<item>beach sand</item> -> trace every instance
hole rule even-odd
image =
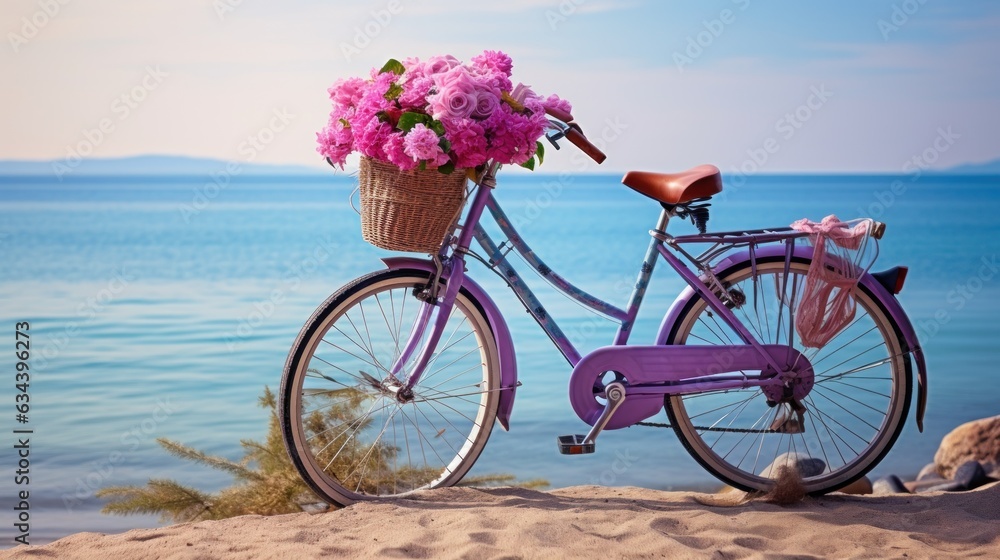
[[[515,488],[450,488],[420,493],[409,499],[360,504],[327,513],[240,517],[219,521],[195,522],[109,535],[82,532],[40,547],[24,547],[0,552],[0,558],[161,559],[290,559],[330,557],[435,558],[665,558],[686,557],[737,558],[757,557],[878,558],[1000,557],[1000,482],[971,492],[914,495],[868,496],[829,495],[783,506],[758,501],[742,502],[743,492],[712,494],[655,491],[650,489],[583,486],[544,492]]]

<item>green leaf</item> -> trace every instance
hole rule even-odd
[[[431,120],[427,126],[433,130],[438,136],[445,136],[446,131],[444,125],[440,121],[436,120]]]
[[[426,161],[421,161],[418,167],[418,170],[423,171],[427,170],[426,169]]]
[[[398,129],[404,132],[408,132],[417,124],[424,123],[426,126],[432,118],[428,115],[412,112],[403,112],[401,115],[397,124]]]
[[[350,128],[350,122],[343,118],[340,118],[339,121],[343,126],[345,128]]]
[[[454,162],[450,161],[449,162],[438,167],[438,171],[443,174],[449,174],[455,171],[455,166]]]
[[[402,63],[395,59],[389,59],[380,70],[379,74],[389,72],[393,73],[397,75],[401,75],[405,72],[405,68]]]
[[[533,157],[521,164],[519,165],[522,167],[533,171],[535,167],[535,158],[533,155]]]
[[[439,146],[444,153],[450,152],[451,148],[451,143],[446,138],[442,137],[439,140]]]
[[[536,156],[538,159],[539,166],[544,162],[545,149],[543,143],[540,141],[536,141]]]
[[[403,88],[394,82],[390,86],[384,96],[388,100],[396,100],[403,92]]]
[[[380,111],[376,113],[376,116],[380,122],[389,122],[390,119],[388,113],[385,111]]]

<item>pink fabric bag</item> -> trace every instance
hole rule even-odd
[[[857,259],[863,251],[863,245],[869,232],[871,220],[862,220],[853,224],[840,221],[835,215],[829,215],[818,223],[803,219],[790,224],[794,230],[810,233],[809,237],[814,246],[814,255],[806,278],[805,289],[796,309],[795,329],[805,347],[821,348],[852,322],[856,312],[856,303],[852,293],[865,269],[858,264]]]

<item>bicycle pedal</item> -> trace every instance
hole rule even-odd
[[[595,452],[595,442],[586,443],[586,435],[576,434],[572,435],[557,436],[557,440],[560,453],[566,455],[587,454]]]

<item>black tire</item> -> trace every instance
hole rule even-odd
[[[857,311],[854,322],[821,349],[805,349],[795,335],[791,335],[794,347],[809,359],[815,369],[815,384],[804,402],[806,409],[803,433],[795,434],[770,432],[781,407],[769,408],[760,387],[666,397],[665,406],[671,425],[689,453],[704,468],[726,484],[748,491],[766,491],[772,488],[781,463],[796,462],[805,471],[803,481],[807,493],[818,495],[839,489],[865,475],[887,454],[899,435],[907,417],[912,390],[912,373],[902,333],[878,298],[859,283],[855,295]],[[807,271],[810,261],[796,257],[791,264],[789,279],[781,285],[785,294],[779,293],[778,283],[784,271],[784,258],[758,259],[756,285],[748,262],[735,265],[717,275],[725,287],[741,289],[747,301],[734,311],[755,335],[769,343],[787,344],[788,317],[798,299],[794,287]],[[687,304],[666,340],[667,344],[684,344],[694,339],[699,344],[728,344],[738,340],[732,330],[713,315],[702,298],[696,296]],[[778,309],[774,319],[784,316],[780,329],[766,307],[768,296]],[[754,307],[754,289],[760,302]],[[792,286],[792,296],[788,298],[788,285]],[[818,470],[822,472],[809,472],[808,465]],[[825,360],[843,351],[832,361]],[[784,456],[792,451],[796,457]]]
[[[401,401],[388,389],[395,386],[387,371],[405,342],[420,302],[413,291],[430,283],[428,272],[413,270],[384,270],[356,279],[329,297],[306,322],[293,345],[285,365],[280,391],[279,416],[285,445],[295,467],[312,490],[329,503],[345,506],[359,500],[398,496],[420,489],[454,485],[469,471],[488,441],[496,416],[500,387],[498,354],[493,334],[481,307],[464,288],[460,291],[435,354],[415,388],[413,400]]]

